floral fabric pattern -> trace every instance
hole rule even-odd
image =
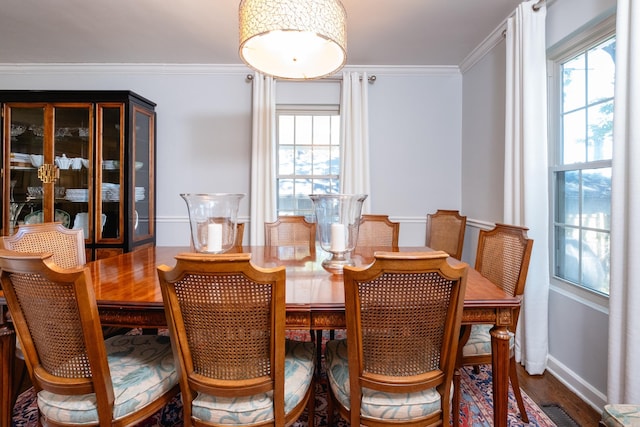
[[[490,331],[493,325],[486,324],[475,324],[471,326],[471,332],[468,340],[463,349],[463,356],[487,355],[491,353],[491,338]],[[514,334],[510,332],[510,347],[514,347]]]
[[[640,405],[624,404],[609,404],[604,406],[602,421],[607,427],[621,427],[625,426],[640,427]]]

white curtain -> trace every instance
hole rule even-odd
[[[251,215],[250,228],[250,245],[264,245],[264,222],[274,222],[276,214],[276,154],[275,150],[276,128],[275,124],[276,110],[276,84],[273,78],[256,72],[253,79],[252,120],[252,150],[251,173],[251,190],[250,211]]]
[[[613,135],[611,248],[611,273],[609,307],[608,402],[640,404],[640,306],[640,191],[640,96],[640,3],[636,0],[617,0],[615,100],[614,124]]]
[[[363,214],[370,212],[371,195],[370,190],[369,143],[368,124],[368,78],[366,73],[348,72],[343,72],[341,108],[341,168],[341,179],[340,192],[347,194],[369,194],[362,207]]]
[[[534,242],[516,340],[516,358],[530,374],[542,374],[546,368],[548,353],[548,302],[549,280],[548,243],[548,179],[545,27],[546,8],[544,4],[537,12],[532,7],[538,0],[521,2],[507,23],[506,44],[506,104],[504,202],[504,223],[526,226],[529,230],[528,235]]]

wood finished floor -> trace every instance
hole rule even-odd
[[[554,404],[559,406],[580,426],[598,426],[601,416],[599,412],[595,410],[572,392],[555,377],[547,371],[542,375],[531,376],[518,363],[518,374],[521,388],[541,407],[545,405]]]

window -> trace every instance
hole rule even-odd
[[[338,106],[326,107],[277,107],[277,215],[304,215],[310,218],[314,216],[313,204],[308,195],[313,194],[338,193],[340,176],[340,119]]]
[[[616,36],[610,35],[572,51],[555,61],[557,81],[556,112],[550,123],[556,123],[554,159],[552,165],[553,201],[554,277],[604,295],[609,294],[610,263],[611,173]]]

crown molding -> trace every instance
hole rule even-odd
[[[70,74],[74,73],[93,74],[102,74],[106,72],[112,74],[215,74],[219,75],[230,74],[250,74],[254,72],[246,66],[241,64],[163,64],[159,63],[139,64],[117,63],[0,63],[0,74]],[[354,65],[344,67],[343,71],[354,71],[367,72],[368,74],[402,76],[445,75],[459,75],[460,71],[458,66],[410,66]],[[341,76],[341,72],[334,75]]]

